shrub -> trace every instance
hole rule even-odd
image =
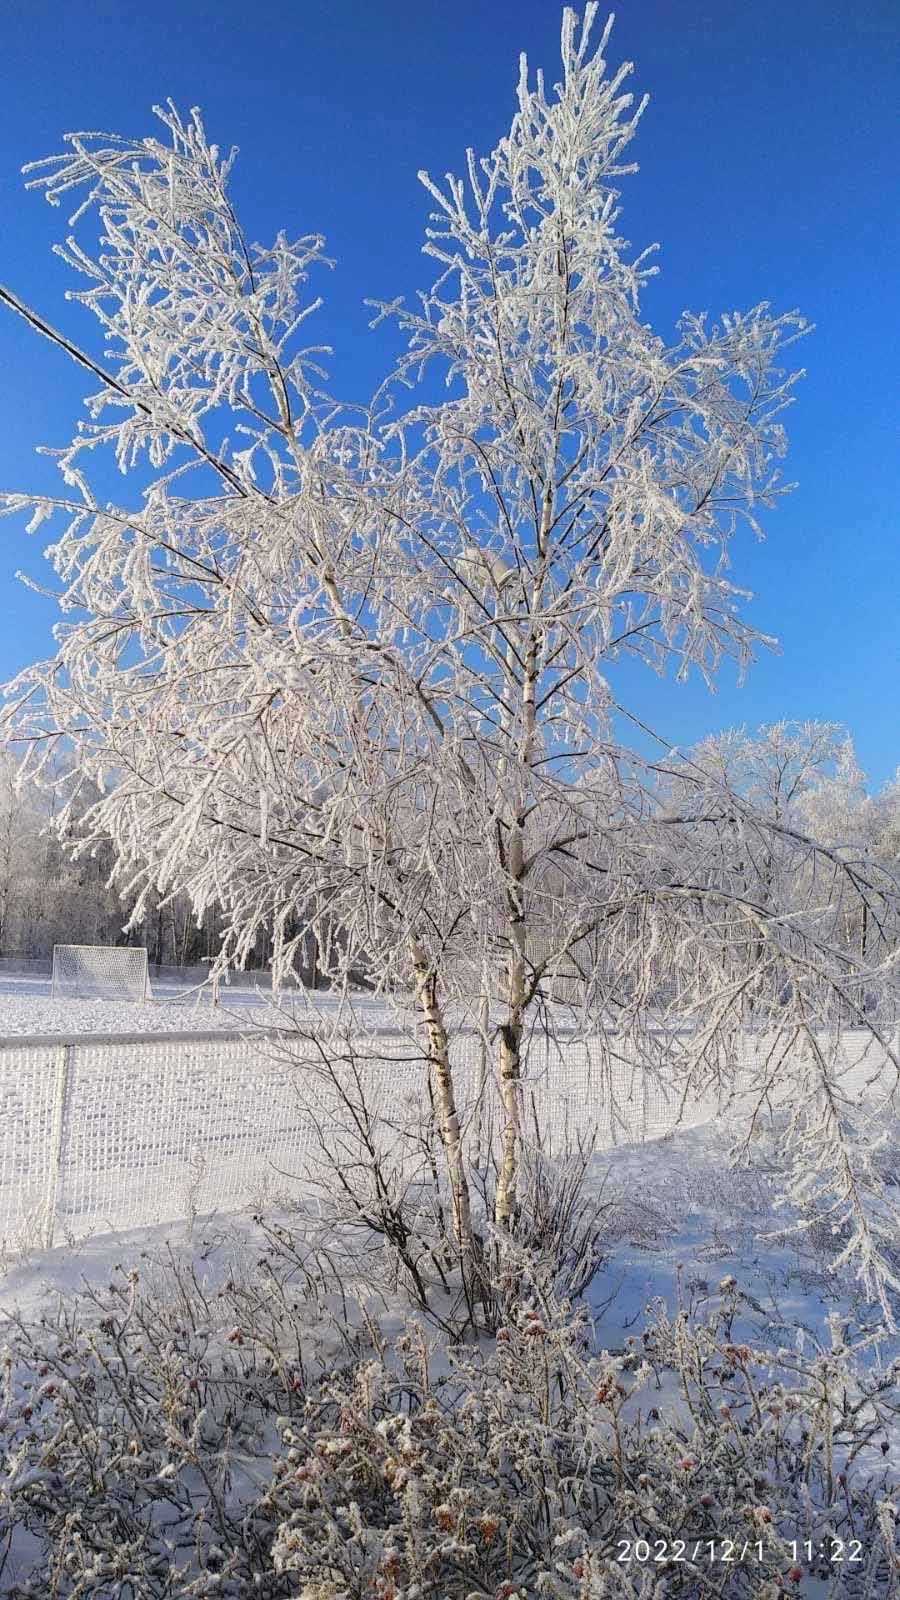
[[[268,1479],[277,1419],[299,1414],[305,1391],[326,1362],[333,1366],[340,1338],[334,1323],[330,1339],[317,1302],[297,1296],[279,1264],[264,1256],[252,1271],[225,1278],[219,1289],[208,1289],[190,1266],[170,1254],[162,1260],[142,1259],[139,1270],[117,1267],[104,1287],[87,1290],[34,1325],[17,1319],[9,1325],[0,1404],[0,1593],[27,1600],[96,1596],[98,1600],[202,1600],[254,1594],[274,1600],[293,1591],[271,1570],[271,1528],[254,1507]],[[352,1331],[343,1331],[345,1349],[354,1348]]]
[[[303,1420],[282,1424],[283,1449],[266,1502],[279,1526],[272,1550],[277,1569],[295,1573],[305,1600],[465,1600],[541,1596],[564,1600],[604,1595],[772,1595],[796,1592],[804,1568],[825,1573],[822,1561],[802,1561],[804,1541],[859,1540],[860,1562],[833,1572],[835,1594],[884,1593],[896,1578],[892,1509],[859,1468],[868,1450],[870,1474],[895,1401],[893,1377],[867,1378],[847,1351],[805,1359],[735,1343],[728,1333],[737,1305],[729,1282],[714,1313],[701,1325],[660,1311],[625,1355],[591,1354],[584,1319],[542,1297],[481,1348],[429,1346],[422,1331],[411,1330],[395,1345],[396,1360],[371,1359],[307,1399]]]
[[[597,1600],[597,1596],[774,1598],[799,1591],[823,1563],[804,1561],[802,1545],[841,1538],[860,1561],[832,1569],[830,1595],[848,1597],[898,1592],[888,1448],[897,1406],[896,1372],[879,1370],[865,1339],[851,1349],[848,1331],[834,1322],[829,1351],[780,1351],[743,1341],[738,1286],[726,1278],[704,1319],[658,1308],[621,1353],[598,1351],[587,1313],[555,1295],[546,1265],[520,1254],[518,1304],[493,1336],[465,1346],[416,1321],[391,1340],[355,1306],[338,1306],[334,1319],[288,1257],[269,1250],[254,1268],[211,1292],[173,1257],[137,1272],[117,1269],[105,1289],[84,1292],[55,1318],[10,1324],[0,1408],[0,1593],[20,1600],[400,1600]]]

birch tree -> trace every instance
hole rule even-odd
[[[748,973],[722,960],[728,947],[757,948],[753,981],[768,998],[793,984],[783,1059],[856,996],[864,975],[833,946],[825,913],[788,924],[737,880],[721,851],[722,830],[774,825],[706,772],[660,797],[670,756],[642,760],[631,747],[629,711],[616,696],[617,664],[627,656],[675,679],[748,665],[761,638],[741,615],[742,591],[727,577],[729,547],[782,496],[783,412],[794,394],[790,350],[807,325],[762,303],[718,318],[687,312],[668,343],[641,320],[640,299],[654,252],[633,252],[619,232],[619,188],[643,108],[625,88],[631,67],[606,68],[610,24],[591,50],[594,4],[562,16],[562,77],[552,90],[522,62],[510,131],[487,157],[466,152],[465,178],[420,176],[434,208],[423,249],[437,273],[416,307],[375,303],[374,323],[395,317],[408,342],[397,367],[366,406],[341,406],[325,392],[324,347],[303,342],[318,302],[306,283],[327,261],[319,234],[255,245],[243,233],[228,191],[233,158],[208,141],[199,113],[160,109],[161,134],[141,141],[83,132],[27,176],[53,202],[80,195],[72,226],[96,216],[100,243],[71,232],[60,253],[85,284],[75,295],[103,329],[103,358],[84,353],[8,290],[1,298],[96,378],[87,420],[57,457],[67,490],[57,498],[7,494],[6,509],[63,521],[49,554],[61,587],[57,655],[10,686],[10,717],[35,772],[60,738],[76,749],[78,773],[102,789],[80,822],[84,838],[113,841],[116,883],[139,921],[151,893],[188,892],[198,915],[222,908],[222,965],[244,961],[262,929],[272,929],[276,976],[290,968],[311,930],[334,984],[364,968],[380,991],[416,1004],[438,1113],[457,1243],[465,1260],[474,1250],[469,1174],[451,1056],[452,1037],[485,999],[504,1119],[494,1215],[501,1229],[515,1224],[529,1034],[562,972],[576,975],[577,1023],[608,1067],[627,1040],[647,1069],[700,1093],[728,1072]],[[819,863],[844,895],[868,900],[882,930],[893,911],[892,889],[784,828],[783,846]],[[838,1199],[865,1272],[882,1262],[848,1153]],[[826,1189],[843,1124],[832,1114],[794,1133]],[[104,447],[136,486],[129,503],[100,503],[89,468]],[[694,1022],[681,1044],[658,1030],[662,1011]],[[810,1045],[823,1086],[830,1069]]]
[[[813,889],[798,868],[795,845],[803,834],[829,848],[851,869],[854,865],[865,874],[868,861],[880,858],[887,796],[871,797],[850,736],[841,724],[812,720],[801,723],[784,721],[760,728],[752,735],[741,729],[706,738],[690,753],[689,768],[699,767],[751,805],[755,814],[773,824],[755,840],[720,832],[722,852],[735,851],[743,858],[738,869],[748,893],[783,916],[793,908],[800,915]],[[845,909],[841,942],[844,948],[855,948],[866,958],[871,908],[867,896],[851,895]]]

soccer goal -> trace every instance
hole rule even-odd
[[[150,1000],[147,950],[143,947],[119,947],[61,944],[53,947],[51,994],[52,998],[97,998],[141,1001]]]

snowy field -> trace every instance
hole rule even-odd
[[[143,1004],[121,1000],[52,999],[50,978],[3,974],[0,978],[0,1040],[28,1036],[103,1034],[159,1034],[218,1029],[234,1031],[251,1026],[272,1026],[295,1010],[307,1016],[309,997],[286,994],[276,1010],[270,992],[252,987],[221,987],[218,1005],[213,1004],[210,988],[153,985],[153,1000]],[[354,1006],[362,1014],[389,1025],[391,1020],[384,1005],[363,995],[355,998]],[[315,996],[315,1006],[324,1013],[334,1011],[326,995]]]
[[[12,993],[0,990],[0,1038],[54,1035],[121,1034],[153,1035],[193,1030],[228,1029],[245,1026],[255,1018],[271,1011],[271,1006],[252,995],[243,996],[235,1006],[215,1007],[206,1000],[198,1004],[195,997],[176,996],[143,1004],[125,1001],[103,1000],[51,999],[48,984],[46,993]]]

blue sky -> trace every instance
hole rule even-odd
[[[768,299],[779,309],[798,307],[817,327],[798,352],[809,374],[787,419],[792,445],[786,473],[800,488],[767,522],[767,542],[736,541],[732,577],[755,592],[751,620],[782,642],[780,655],[763,655],[742,687],[726,672],[714,697],[701,685],[628,680],[632,705],[671,740],[684,745],[719,727],[816,716],[848,723],[873,783],[882,783],[900,763],[900,538],[898,534],[898,133],[900,19],[895,0],[756,0],[629,0],[618,11],[609,60],[635,60],[634,88],[652,95],[634,151],[642,172],[624,182],[622,230],[637,246],[659,240],[661,275],[648,289],[643,313],[667,337],[682,308],[718,312]],[[429,203],[415,172],[461,170],[467,143],[486,151],[509,125],[520,48],[554,80],[561,8],[552,0],[362,0],[341,6],[317,0],[162,1],[140,8],[107,0],[6,0],[0,19],[4,88],[0,104],[0,279],[83,344],[94,338],[85,312],[62,303],[68,274],[50,252],[66,217],[22,190],[21,163],[56,150],[62,133],[72,128],[149,133],[152,104],[170,95],[182,108],[199,104],[212,137],[241,147],[233,192],[251,237],[322,230],[338,268],[317,284],[326,297],[316,336],[336,345],[331,387],[346,399],[368,396],[397,347],[390,332],[369,333],[363,298],[413,294],[432,270],[419,253]],[[56,487],[54,468],[33,449],[66,441],[89,382],[59,354],[0,309],[0,487]],[[40,557],[46,533],[29,542],[18,519],[0,522],[0,679],[50,651],[54,604],[16,585],[15,569],[52,578]]]

